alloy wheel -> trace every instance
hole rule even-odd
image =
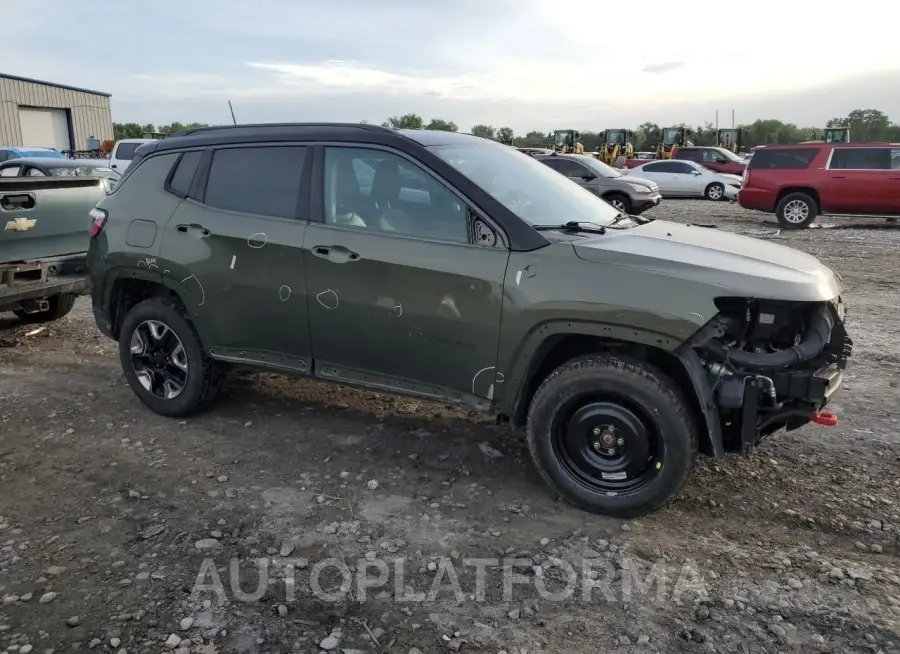
[[[809,218],[809,206],[804,202],[800,200],[792,200],[785,205],[783,213],[785,221],[792,224],[802,224]]]
[[[146,320],[138,325],[132,334],[130,346],[131,361],[136,378],[144,389],[160,398],[169,399],[177,398],[184,390],[189,375],[187,354],[181,341],[175,332],[165,324],[157,320]]]

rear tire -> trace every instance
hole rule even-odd
[[[708,185],[705,190],[704,193],[705,198],[712,201],[719,201],[725,199],[725,188],[723,184],[718,182],[715,182]]]
[[[33,313],[28,313],[23,310],[17,310],[13,312],[21,321],[27,324],[33,324],[50,322],[60,319],[69,313],[72,309],[77,298],[77,294],[67,293],[53,296],[47,299],[49,306],[47,310]]]
[[[673,382],[660,371],[644,362],[613,356],[595,354],[576,358],[560,366],[543,381],[530,404],[527,422],[527,442],[533,461],[544,480],[570,503],[589,512],[624,518],[638,517],[660,509],[683,489],[698,454],[698,434],[687,403]]]
[[[616,193],[612,193],[604,197],[605,201],[623,213],[627,214],[631,214],[632,208],[632,204],[630,198],[624,194]]]
[[[818,215],[818,207],[816,202],[810,195],[800,192],[787,194],[776,206],[776,216],[780,225],[786,229],[802,229],[807,228],[814,222]]]
[[[132,389],[141,401],[154,412],[169,417],[181,417],[200,411],[213,401],[222,387],[225,375],[217,363],[203,351],[200,340],[185,309],[176,301],[166,298],[151,298],[136,305],[125,315],[119,335],[119,355],[125,376]],[[135,354],[135,349],[144,349],[140,354]],[[153,334],[163,334],[158,339]]]

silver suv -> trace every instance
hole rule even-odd
[[[553,154],[549,155],[537,155],[536,159],[579,184],[605,200],[623,213],[637,215],[659,204],[662,198],[657,183],[643,178],[626,175],[591,156],[572,154]]]

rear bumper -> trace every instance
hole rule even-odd
[[[736,197],[738,204],[742,207],[748,209],[761,211],[769,213],[773,213],[775,209],[775,202],[774,204],[775,195],[770,192],[752,188],[742,187]]]
[[[16,310],[22,302],[63,294],[87,294],[90,289],[90,280],[86,271],[85,255],[80,254],[39,261],[30,261],[0,264],[0,311]]]

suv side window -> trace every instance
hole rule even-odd
[[[9,156],[9,151],[4,149],[0,150],[0,162],[3,162],[8,160]]]
[[[208,206],[223,210],[285,218],[297,218],[302,173],[307,147],[299,146],[254,146],[219,149],[214,152],[207,179],[203,203]]]
[[[182,155],[171,176],[167,186],[167,190],[183,198],[189,193],[192,182],[200,162],[203,152],[198,150],[186,152]]]
[[[0,169],[0,176],[7,177],[13,177],[18,176],[21,170],[21,165],[10,165],[12,166],[7,166]]]
[[[720,152],[712,149],[706,149],[702,151],[702,156],[701,161],[705,163],[714,163],[720,161],[723,157]]]
[[[791,169],[795,170],[806,169],[819,153],[819,148],[808,148],[784,149],[775,149],[763,148],[754,152],[748,164],[749,170],[762,169]]]
[[[544,159],[543,161],[559,172],[567,177],[580,178],[593,175],[586,167],[579,163],[570,159],[554,159]]]
[[[325,224],[344,227],[359,228],[377,232],[464,243],[469,243],[468,207],[458,196],[423,169],[398,155],[380,150],[363,148],[325,147],[324,195],[325,199]]]
[[[896,170],[900,169],[900,149],[891,149],[891,169]]]
[[[891,163],[892,157],[890,148],[834,148],[829,168],[833,170],[884,170],[891,169]]]
[[[688,160],[698,162],[702,160],[704,156],[701,152],[695,149],[683,148],[679,148],[676,153],[676,156],[680,159]]]

